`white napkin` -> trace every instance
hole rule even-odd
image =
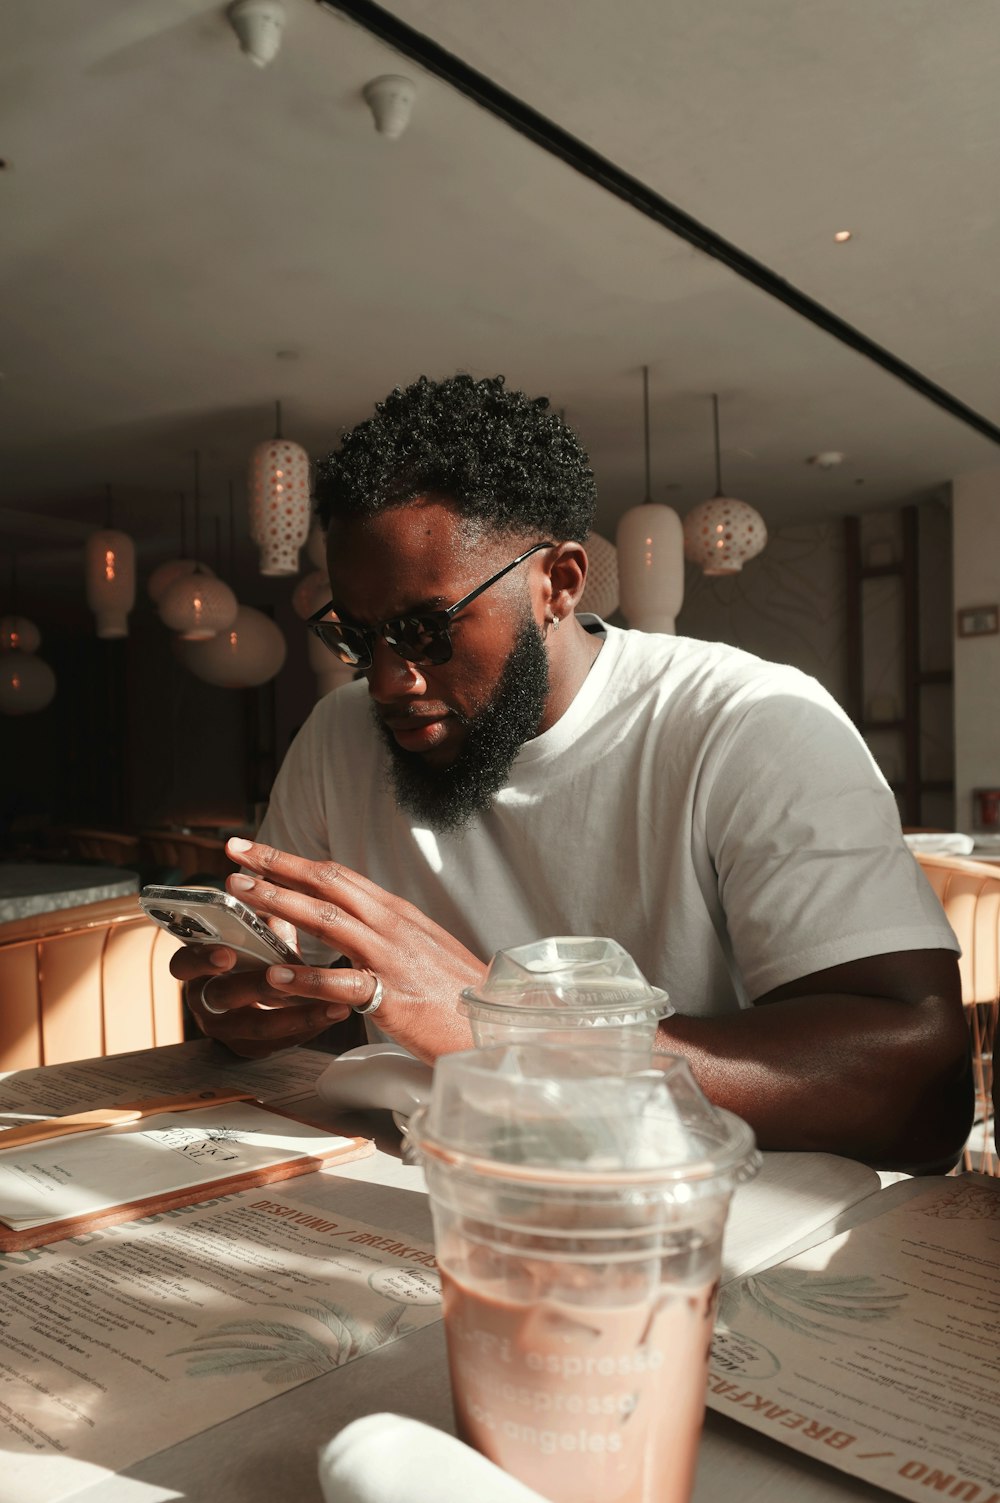
[[[905,834],[903,839],[912,851],[932,854],[965,856],[971,854],[974,848],[975,842],[972,836],[957,832],[953,833],[921,833]]]
[[[414,1420],[388,1412],[366,1416],[350,1424],[320,1451],[319,1476],[325,1503],[545,1503],[542,1498],[454,1437]]]
[[[334,1059],[316,1082],[315,1090],[323,1101],[340,1110],[383,1108],[408,1116],[429,1099],[433,1073],[432,1068],[412,1056],[403,1047],[391,1042],[364,1045],[346,1052]]]

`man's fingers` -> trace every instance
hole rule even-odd
[[[177,980],[190,981],[200,976],[224,973],[233,969],[237,959],[236,952],[229,947],[201,945],[184,945],[172,955],[169,967],[171,973]]]

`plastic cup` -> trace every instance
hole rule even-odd
[[[496,953],[481,986],[463,990],[458,1007],[468,1018],[476,1047],[524,1043],[556,1044],[575,1048],[586,1042],[598,1043],[605,1052],[621,1049],[652,1048],[659,1020],[673,1013],[666,992],[649,984],[629,954],[616,941],[603,937],[571,936],[547,938]]]
[[[733,1188],[757,1169],[753,1133],[743,1121],[708,1104],[681,1059],[638,1051],[609,1070],[595,1050],[518,1046],[449,1055],[438,1061],[430,1102],[411,1118],[410,1134],[425,1168],[433,1212],[456,1425],[461,1438],[553,1503],[688,1503],[697,1456],[725,1221]]]

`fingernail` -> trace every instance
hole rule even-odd
[[[210,961],[215,965],[219,967],[229,967],[231,960],[231,953],[228,949],[222,948],[215,948],[210,951],[209,956]]]
[[[267,972],[267,977],[268,981],[274,984],[287,984],[294,980],[294,974],[293,970],[287,967],[270,967]]]
[[[326,1007],[325,1014],[327,1019],[332,1022],[338,1022],[342,1021],[347,1017],[351,1010],[348,1006],[332,1004]]]
[[[228,850],[238,853],[243,853],[249,850],[253,844],[251,841],[241,837],[233,837],[228,840]]]
[[[254,883],[252,879],[242,874],[237,874],[230,878],[231,886],[241,891],[249,891],[254,887]]]

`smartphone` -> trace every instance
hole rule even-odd
[[[257,913],[242,901],[219,889],[190,886],[164,886],[151,885],[143,887],[139,898],[140,906],[149,917],[187,944],[223,945],[266,965],[281,962],[302,965],[302,957],[274,933]]]

